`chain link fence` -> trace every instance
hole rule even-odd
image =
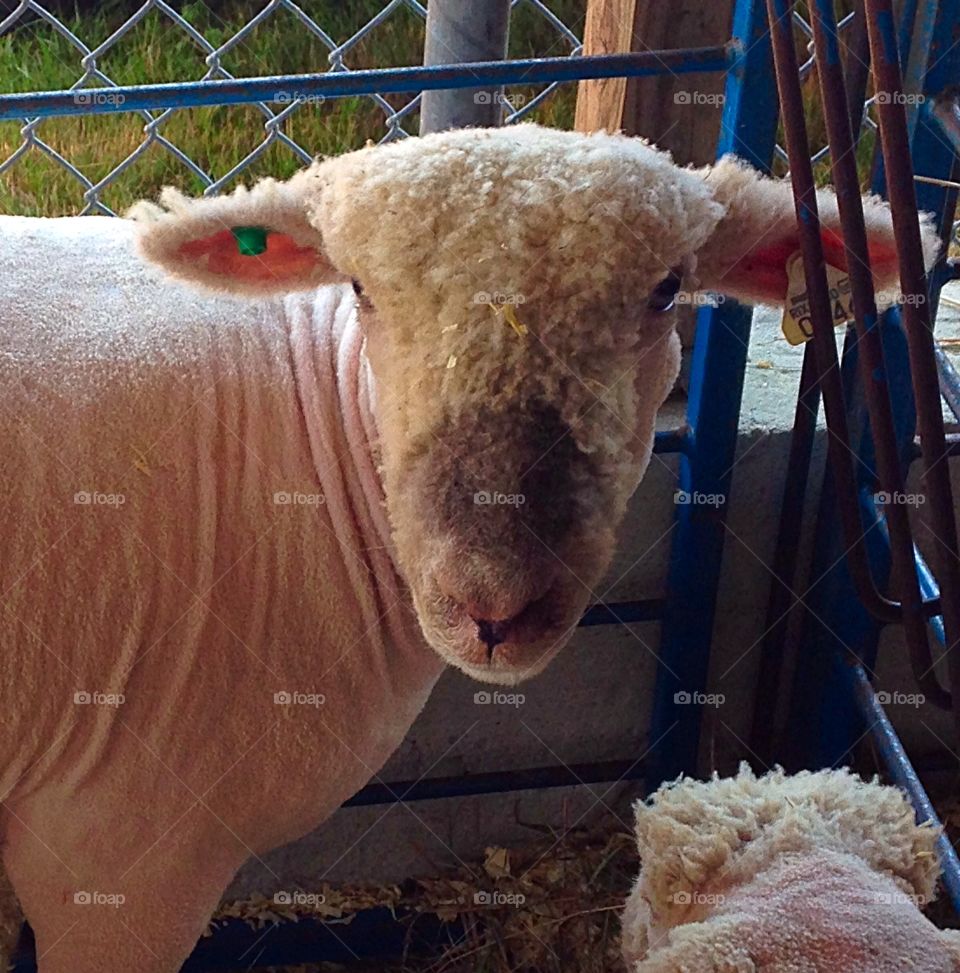
[[[799,10],[793,10],[795,34],[801,50],[805,47],[806,57],[800,60],[799,74],[802,83],[807,87],[816,85],[815,68],[815,52],[812,26]],[[815,166],[828,160],[829,150],[824,132],[815,132],[816,142],[812,137],[811,142],[819,147],[812,150],[811,163]],[[861,118],[861,135],[865,132],[877,133],[878,127],[871,113],[875,102],[875,95],[865,99],[863,114]],[[851,30],[857,13],[849,12],[836,23],[841,45]],[[781,144],[777,144],[774,151],[776,161],[787,166],[787,152]]]
[[[848,12],[838,20],[837,27],[841,50],[845,50],[848,88],[862,85],[864,97],[856,148],[861,179],[864,189],[870,184],[874,150],[878,139],[878,125],[875,117],[879,94],[870,90],[872,80],[865,48],[858,50],[856,40],[851,38],[858,13]],[[811,162],[819,179],[825,182],[831,181],[829,148],[822,124],[819,94],[817,90],[816,63],[812,26],[802,13],[797,9],[793,10],[794,34],[800,51],[806,54],[800,58],[799,76],[808,94],[808,131],[811,148]],[[778,175],[789,175],[786,150],[779,142],[774,148],[774,169]],[[906,87],[905,94],[908,116],[916,112],[924,97]],[[953,247],[960,247],[960,218],[952,223],[950,242]],[[908,53],[904,53],[905,67],[905,85],[918,84],[922,78],[910,76]]]
[[[329,72],[350,72],[350,55],[377,29],[388,25],[403,10],[425,22],[426,6],[417,0],[392,0],[348,37],[339,38],[305,7],[290,0],[271,0],[241,27],[224,40],[214,44],[189,18],[162,0],[148,0],[98,45],[91,47],[59,17],[35,0],[23,0],[0,23],[0,37],[32,17],[48,25],[77,53],[78,77],[71,87],[79,105],[108,101],[118,84],[101,66],[108,53],[122,43],[135,43],[134,31],[152,11],[163,16],[200,51],[207,70],[199,77],[178,80],[216,80],[236,77],[223,65],[227,57],[245,44],[255,43],[253,33],[285,14],[326,49]],[[247,171],[270,150],[282,146],[302,165],[311,162],[318,148],[297,140],[289,131],[294,115],[318,106],[315,99],[279,90],[272,102],[255,102],[255,108],[263,117],[258,143],[239,161],[221,173],[199,163],[164,132],[176,110],[137,112],[143,122],[143,137],[134,149],[94,181],[73,160],[43,137],[51,120],[24,119],[19,130],[20,144],[0,162],[0,178],[17,165],[29,165],[33,153],[39,153],[74,179],[83,197],[79,215],[96,213],[116,215],[102,197],[105,191],[152,149],[164,150],[202,184],[205,195],[215,194]],[[421,96],[394,103],[376,92],[365,97],[382,115],[381,142],[413,135]],[[581,42],[577,34],[543,0],[512,0],[513,16],[522,6],[549,26],[553,39],[550,49],[537,52],[542,56],[581,53]],[[557,85],[544,86],[535,95],[520,102],[506,102],[507,124],[527,118],[552,94]],[[320,65],[304,65],[302,70],[324,70]],[[142,84],[154,80],[143,76]]]
[[[317,97],[301,96],[295,91],[278,91],[273,100],[253,103],[259,119],[238,159],[225,162],[210,149],[201,160],[180,145],[171,130],[172,118],[188,109],[137,112],[143,131],[123,152],[105,145],[96,165],[77,162],[77,145],[44,137],[59,120],[23,118],[15,134],[0,139],[0,180],[14,178],[14,167],[36,165],[38,155],[69,178],[76,204],[57,203],[80,215],[116,213],[103,196],[153,151],[166,153],[169,165],[162,178],[175,178],[170,168],[179,165],[195,191],[213,195],[243,176],[251,177],[282,167],[285,175],[327,149],[306,133],[298,137],[294,131],[300,115],[320,109]],[[108,101],[118,84],[103,65],[120,45],[137,44],[137,29],[151,14],[160,17],[196,50],[205,68],[197,74],[176,80],[227,80],[238,76],[225,65],[239,50],[257,46],[259,30],[276,28],[283,17],[325,51],[328,72],[350,72],[359,48],[381,29],[389,30],[404,13],[423,25],[427,6],[419,0],[390,0],[370,18],[340,38],[328,17],[311,13],[311,0],[269,0],[237,30],[212,30],[191,14],[197,7],[178,10],[163,0],[147,0],[98,44],[90,46],[78,30],[38,0],[20,0],[0,22],[0,40],[29,46],[33,39],[17,39],[16,30],[40,24],[56,34],[76,61],[76,78],[69,85],[80,105]],[[520,12],[538,19],[545,30],[535,56],[578,55],[583,50],[579,32],[587,4],[543,0],[511,0],[512,17]],[[415,135],[421,99],[373,94],[364,97],[375,116],[370,122],[372,137],[381,142]],[[521,93],[514,88],[507,94],[505,121],[509,124],[533,117],[559,87],[552,83]],[[799,73],[810,91],[816,88],[812,27],[800,11],[793,12],[797,44],[806,50]],[[827,178],[828,149],[821,125],[811,125],[812,161]],[[38,184],[32,195],[1,194],[4,211],[27,212],[43,188]],[[864,146],[864,168],[877,126],[871,114],[877,95],[867,97],[862,118],[862,135],[869,135]],[[841,38],[850,34],[855,14],[849,12],[839,23]],[[777,172],[786,172],[786,154],[779,144],[774,151]],[[301,64],[300,70],[323,71],[323,64]],[[136,81],[146,83],[157,80],[146,71]],[[279,150],[286,157],[269,156]],[[107,124],[101,115],[95,124]]]

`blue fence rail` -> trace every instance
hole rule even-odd
[[[490,86],[550,83],[626,76],[635,77],[724,71],[733,67],[741,53],[735,44],[673,51],[650,51],[639,53],[484,62],[467,65],[443,65],[361,70],[344,73],[296,74],[253,78],[77,89],[0,96],[0,121],[38,117],[99,114],[147,110],[189,108],[262,102],[285,103],[284,93],[295,92],[297,100],[314,97],[335,98],[359,95],[414,92]]]

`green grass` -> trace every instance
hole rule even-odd
[[[98,60],[98,67],[119,85],[199,79],[205,71],[204,52],[178,27],[158,11],[154,11]],[[216,179],[247,156],[264,138],[264,115],[253,105],[177,111],[165,121],[161,133]],[[0,38],[0,92],[67,89],[81,77],[80,53],[48,23],[32,18]],[[47,119],[40,124],[36,134],[96,184],[143,142],[145,120],[136,114]],[[237,77],[327,70],[328,49],[286,11],[280,10],[223,57],[222,65]],[[302,106],[285,124],[284,131],[313,155],[336,154],[384,136],[383,111],[367,98],[349,98]],[[83,210],[83,185],[56,162],[34,148],[0,177],[0,212],[27,215],[71,215]],[[153,196],[162,185],[173,184],[193,194],[202,191],[203,183],[162,146],[154,144],[101,192],[102,202],[118,213],[139,198]],[[351,68],[415,65],[422,60],[423,21],[404,7],[349,52],[344,61]],[[265,4],[236,1],[218,5],[216,14],[202,3],[184,3],[180,12],[213,46],[219,46],[245,24]],[[340,44],[381,9],[383,0],[303,0],[302,7]],[[521,4],[511,26],[511,57],[562,55],[569,49],[549,23],[532,9]],[[91,48],[105,40],[126,18],[110,3],[100,5],[95,14],[64,16],[66,25]],[[287,177],[303,164],[287,147],[275,143],[238,177],[245,182],[265,174]],[[576,88],[571,83],[556,91],[532,116],[534,120],[560,127],[572,126]],[[580,35],[586,0],[551,0],[550,8]],[[20,123],[0,122],[0,160],[6,159],[21,144]],[[537,88],[513,88],[512,92],[531,98]],[[387,97],[396,108],[405,103],[408,95]],[[412,115],[404,125],[415,134],[419,119]]]
[[[99,68],[120,85],[198,79],[205,73],[204,52],[177,26],[155,10],[97,60]],[[162,124],[161,133],[214,179],[227,173],[263,141],[265,117],[256,106],[232,106],[176,111]],[[95,184],[101,180],[143,143],[145,119],[131,112],[112,115],[46,119],[38,126],[38,136]],[[0,92],[67,89],[81,77],[80,52],[48,24],[37,18],[27,18],[0,39]],[[329,50],[287,11],[279,10],[223,57],[222,65],[239,77],[327,70]],[[368,98],[350,97],[302,107],[285,122],[283,131],[313,155],[336,154],[384,137],[384,112]],[[28,215],[73,215],[84,209],[83,186],[72,174],[34,147],[0,177],[0,212]],[[171,183],[192,194],[201,192],[205,184],[160,144],[153,144],[99,194],[104,204],[119,213],[139,198],[155,196],[160,187]],[[348,68],[414,65],[422,60],[424,22],[403,7],[345,55]],[[184,2],[180,12],[214,47],[223,44],[265,6],[265,0],[229,0],[212,8],[201,2]],[[544,17],[523,3],[515,11],[511,29],[511,57],[565,55],[570,49]],[[380,10],[385,0],[303,0],[302,7],[340,44]],[[107,0],[92,14],[65,16],[65,24],[90,47],[100,44],[126,19],[115,0]],[[285,179],[303,164],[288,147],[275,142],[234,181],[249,181],[268,174]],[[576,85],[562,85],[531,116],[533,120],[565,129],[573,125]],[[823,119],[813,72],[804,88],[812,148],[823,144]],[[549,0],[550,9],[581,36],[587,0]],[[0,162],[21,145],[20,123],[0,122]],[[858,162],[865,184],[873,149],[873,133],[867,133],[858,148]],[[829,160],[816,167],[817,182],[829,182]],[[529,99],[540,89],[516,87],[509,91]],[[386,97],[396,109],[407,102],[407,94]],[[414,114],[405,121],[406,131],[417,132],[419,120]]]

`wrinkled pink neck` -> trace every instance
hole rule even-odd
[[[417,669],[441,667],[439,659],[424,642],[412,608],[411,599],[399,572],[375,457],[376,427],[375,415],[376,403],[373,377],[363,350],[364,341],[350,288],[322,287],[312,294],[292,295],[285,300],[294,370],[312,459],[324,496],[329,525],[338,540],[344,565],[357,592],[375,585],[379,619],[375,620],[397,650],[423,661]]]
[[[376,386],[370,365],[364,353],[364,339],[355,310],[344,322],[339,334],[335,336],[339,350],[337,365],[339,403],[343,426],[358,483],[365,498],[370,530],[390,559],[392,571],[398,575],[394,548],[386,510],[383,488],[374,457],[374,445],[378,438],[376,419]]]

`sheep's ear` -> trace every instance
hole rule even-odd
[[[767,179],[737,159],[728,157],[703,171],[716,199],[727,211],[697,255],[696,275],[701,290],[725,294],[748,303],[783,305],[788,290],[787,262],[801,248],[790,182]],[[899,290],[899,268],[889,205],[876,197],[863,199],[870,265],[880,305],[893,303]],[[836,196],[831,190],[819,190],[818,204],[825,261],[843,270],[848,269],[841,233]],[[941,247],[932,221],[925,213],[920,222],[926,267],[934,265]]]
[[[265,179],[249,190],[242,187],[229,196],[189,199],[169,187],[161,193],[160,206],[145,202],[137,204],[127,215],[141,224],[137,242],[142,256],[176,277],[211,289],[257,296],[311,289],[321,284],[343,279],[324,255],[320,232],[307,220],[307,195],[313,170],[306,170],[285,183]]]

